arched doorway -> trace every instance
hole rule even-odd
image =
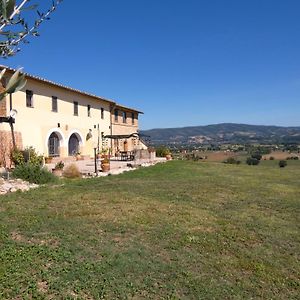
[[[54,132],[50,135],[50,136],[48,140],[48,152],[50,157],[56,157],[60,155],[60,140],[58,135]]]
[[[79,145],[80,143],[78,138],[76,134],[74,133],[70,136],[68,144],[68,148],[69,156],[72,156],[77,154],[78,152],[79,154],[79,149],[80,149]]]

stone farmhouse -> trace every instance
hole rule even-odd
[[[119,104],[112,100],[103,98],[38,77],[26,73],[27,84],[22,90],[8,96],[0,102],[0,152],[11,148],[13,137],[18,148],[34,147],[39,154],[50,157],[66,158],[78,154],[89,158],[93,156],[95,148],[98,154],[106,150],[113,155],[121,151],[130,151],[147,148],[138,136],[139,129],[138,124],[139,116],[142,112]],[[15,70],[1,65],[0,70],[7,68],[5,75],[9,77],[13,74]],[[13,119],[9,117],[12,110],[16,111]],[[4,78],[1,87],[5,86],[8,78]]]

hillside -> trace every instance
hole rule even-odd
[[[141,133],[150,137],[152,143],[159,144],[167,143],[170,144],[207,144],[216,143],[218,144],[233,143],[300,143],[300,127],[285,127],[273,126],[251,125],[244,124],[225,123],[221,124],[177,128],[155,129],[142,131]]]

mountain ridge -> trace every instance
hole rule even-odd
[[[293,126],[263,125],[254,125],[238,123],[221,123],[219,124],[213,124],[197,126],[190,126],[171,128],[157,128],[141,131],[142,134],[150,136],[152,143],[163,144],[210,144],[215,143],[219,144],[230,143],[239,143],[243,144],[248,143],[267,143],[271,144],[278,143],[300,143],[300,126]]]

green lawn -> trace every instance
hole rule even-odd
[[[299,209],[300,205],[300,163],[294,163],[281,170],[276,163],[264,162],[260,166],[234,165],[178,161],[115,176],[86,180],[66,181],[54,186],[47,186],[25,193],[17,193],[0,197],[0,299],[149,299],[248,299],[252,298],[275,299],[299,299],[300,289],[300,229]]]

